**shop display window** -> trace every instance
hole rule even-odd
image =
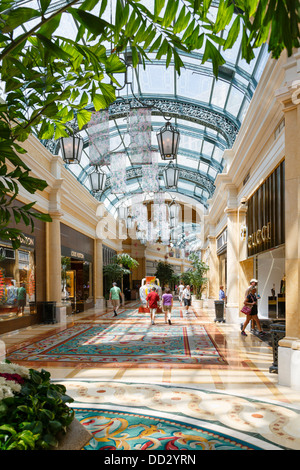
[[[30,302],[35,302],[35,268],[34,251],[31,247],[27,249],[23,248],[18,250],[14,250],[10,247],[5,245],[0,245],[0,320],[8,319],[14,316],[28,314],[30,313]],[[25,288],[24,295],[20,289]],[[21,303],[20,299],[21,295],[24,299]]]
[[[91,299],[93,294],[92,289],[92,263],[88,261],[72,258],[74,257],[63,256],[61,259],[61,268],[62,290],[62,301],[67,302],[71,302],[73,311],[76,311],[82,307],[83,309],[86,302]]]

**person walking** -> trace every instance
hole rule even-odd
[[[173,304],[173,296],[170,289],[166,287],[165,292],[162,296],[162,304],[165,315],[165,323],[169,323],[170,326],[171,324],[171,316]]]
[[[118,287],[116,282],[113,282],[113,285],[111,289],[110,290],[109,299],[111,302],[113,306],[114,316],[117,316],[117,312],[119,308],[120,304],[120,301],[121,289]]]
[[[258,280],[253,278],[253,279],[250,280],[249,285],[246,290],[245,293],[245,297],[251,292],[253,287],[256,288],[257,288]]]
[[[178,295],[180,303],[180,306],[182,306],[183,295],[183,291],[185,287],[184,286],[183,282],[181,281],[179,286],[178,287]]]
[[[155,287],[152,287],[150,292],[149,293],[146,298],[147,304],[147,308],[151,309],[150,310],[150,312],[151,324],[154,325],[155,324],[154,319],[155,321],[155,315],[158,307],[158,303],[160,299]]]
[[[24,308],[26,305],[26,290],[25,285],[23,282],[18,289],[17,292],[17,308],[18,306],[17,314],[21,314],[22,316],[24,312]]]
[[[183,291],[183,298],[185,309],[185,313],[188,314],[189,312],[189,308],[191,305],[191,294],[190,287],[188,284]]]
[[[259,332],[260,337],[261,336],[265,335],[265,332],[263,332],[258,317],[257,301],[256,292],[256,287],[252,285],[252,288],[246,296],[244,301],[244,305],[249,307],[251,308],[250,312],[246,314],[246,319],[242,327],[241,333],[243,336],[247,336],[246,332],[245,334],[245,329],[250,321],[253,320],[256,324],[258,328]]]

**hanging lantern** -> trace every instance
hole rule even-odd
[[[74,136],[64,137],[60,138],[60,141],[62,156],[63,161],[68,164],[73,164],[80,163],[83,147],[83,140],[80,136],[76,136],[72,135]]]
[[[165,186],[168,189],[172,188],[176,188],[178,184],[179,173],[179,169],[172,163],[171,163],[163,170],[163,174]]]
[[[176,158],[179,144],[180,136],[179,131],[172,126],[168,121],[165,126],[161,128],[157,135],[158,144],[160,153],[163,160],[172,160]]]
[[[97,165],[94,170],[89,176],[91,187],[93,192],[97,193],[99,192],[103,192],[105,187],[106,179],[106,174],[101,171]]]

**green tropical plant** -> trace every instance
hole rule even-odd
[[[189,273],[189,279],[190,283],[193,287],[195,296],[196,294],[196,299],[202,299],[202,294],[208,282],[208,278],[205,275],[209,269],[209,267],[207,264],[200,260],[198,253],[193,253],[188,256],[192,263],[192,269]]]
[[[114,256],[112,261],[114,263],[124,267],[125,268],[129,269],[133,269],[139,266],[139,262],[126,253],[122,253]]]
[[[131,270],[139,265],[138,261],[133,258],[128,254],[123,253],[114,256],[111,263],[103,267],[103,274],[106,279],[108,285],[107,289],[110,289],[112,282],[117,281],[121,281],[121,289],[123,293],[123,279],[124,275],[127,275],[131,273]],[[107,292],[106,295],[107,297]]]
[[[173,282],[174,278],[174,270],[171,264],[167,263],[168,262],[159,261],[156,267],[155,277],[159,279],[162,289],[165,285],[169,285]]]
[[[50,382],[50,373],[44,370],[38,371],[30,369],[30,376],[23,384],[20,392],[13,396],[1,400],[0,407],[0,422],[3,423],[0,427],[0,450],[30,450],[49,449],[58,445],[58,440],[60,435],[66,433],[67,428],[71,423],[76,413],[66,404],[74,401],[72,398],[66,395],[66,388],[60,384],[54,384]]]
[[[299,47],[299,36],[300,12],[298,0],[219,0],[215,20],[210,19],[210,9],[214,0],[154,0],[152,11],[137,0],[116,0],[115,11],[108,15],[110,5],[107,0],[72,0],[63,4],[42,0],[38,2],[39,8],[28,7],[9,0],[3,0],[0,5],[0,46],[1,80],[5,87],[5,102],[0,102],[0,237],[12,240],[14,247],[19,247],[21,231],[10,226],[13,218],[17,225],[21,219],[33,227],[35,217],[50,222],[52,218],[47,214],[40,214],[31,210],[34,203],[20,207],[11,206],[21,187],[34,194],[45,189],[48,183],[33,176],[30,169],[23,160],[26,150],[23,144],[31,133],[42,139],[60,138],[72,132],[71,121],[76,120],[79,130],[88,123],[91,117],[91,103],[96,111],[105,108],[116,100],[117,76],[125,71],[125,63],[119,58],[120,53],[131,50],[133,68],[149,59],[149,54],[155,54],[155,59],[164,60],[167,68],[172,63],[179,75],[184,65],[180,55],[203,48],[202,63],[212,61],[214,76],[218,76],[219,67],[225,62],[222,52],[233,47],[241,34],[242,56],[249,63],[254,56],[253,50],[268,41],[270,54],[277,59],[284,49],[290,56],[294,48]],[[62,20],[67,16],[71,17],[77,26],[77,37],[73,40],[57,32]],[[30,24],[27,31],[19,26]],[[111,45],[110,51],[105,49],[105,44]]]
[[[183,272],[180,276],[180,280],[182,281],[184,285],[190,285],[191,283],[191,271],[190,270]]]

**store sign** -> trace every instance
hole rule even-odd
[[[283,160],[257,189],[249,199],[247,205],[247,233],[248,231],[247,244],[248,256],[252,256],[279,246],[285,244],[285,165]]]
[[[73,251],[71,251],[71,257],[80,259],[84,259],[84,254],[79,252]]]
[[[248,247],[249,249],[254,248],[262,244],[263,243],[271,240],[271,223],[269,222],[268,224],[263,226],[262,229],[259,229],[255,232],[248,236]]]

